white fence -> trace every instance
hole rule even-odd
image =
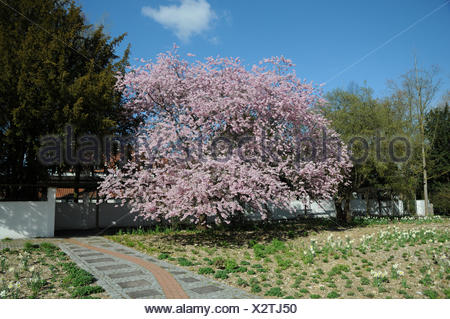
[[[15,238],[44,237],[54,237],[55,209],[55,204],[56,188],[48,188],[47,201],[22,201],[0,202],[0,238],[6,238],[4,237]]]
[[[353,215],[357,215],[388,216],[402,216],[406,213],[402,201],[381,201],[371,200],[367,201],[359,199],[355,199],[350,201],[350,209]]]
[[[0,202],[0,238],[50,237],[54,236],[54,230],[86,230],[98,227],[102,228],[113,227],[143,227],[152,225],[154,222],[136,218],[136,214],[130,214],[130,207],[126,206],[122,207],[114,203],[109,202],[98,205],[86,197],[78,203],[55,201],[55,188],[49,188],[47,201],[9,202]],[[275,220],[285,220],[306,217],[336,217],[336,211],[334,202],[330,200],[320,201],[295,201],[291,203],[294,212],[280,209],[272,208],[271,218]],[[350,201],[350,209],[354,215],[388,215],[400,216],[406,214],[401,201],[368,201],[356,199]],[[248,220],[254,221],[261,220],[260,214],[253,213],[246,216]],[[423,201],[417,201],[417,212],[420,217],[423,210]]]
[[[113,227],[140,227],[150,226],[155,223],[149,220],[144,220],[141,218],[136,218],[136,214],[130,214],[130,207],[126,206],[121,206],[114,203],[103,203],[97,206],[95,202],[90,202],[86,198],[84,202],[75,203],[56,202],[56,211],[55,230],[84,230],[96,228],[97,213],[98,215],[98,225],[100,228]],[[295,201],[290,204],[295,209],[291,211],[270,207],[272,220],[289,220],[299,218],[323,218],[336,217],[336,209],[333,200],[322,200],[320,201]],[[402,201],[386,202],[382,202],[380,207],[377,202],[369,201],[369,215],[389,215],[400,216],[404,214],[403,205]],[[352,200],[350,206],[352,213],[356,215],[366,215],[366,202],[362,200]],[[252,221],[261,221],[261,216],[259,212],[245,214],[246,219]],[[208,221],[213,222],[214,218],[210,218]]]

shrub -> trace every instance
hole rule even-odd
[[[169,258],[169,254],[165,253],[161,253],[158,255],[158,259],[162,260],[167,259]]]
[[[208,267],[201,267],[203,268],[199,268],[198,273],[201,274],[210,274],[214,273],[214,270],[212,268]]]
[[[257,293],[261,292],[261,287],[257,284],[253,285],[251,287],[251,292],[253,293]]]
[[[62,282],[64,286],[69,287],[71,286],[76,287],[86,286],[89,285],[95,281],[95,278],[91,274],[84,270],[79,268],[75,263],[71,262],[62,264],[63,269],[67,272],[67,275],[63,278]]]
[[[277,239],[273,239],[270,244],[266,245],[258,244],[253,245],[252,247],[254,251],[255,257],[262,258],[268,257],[266,256],[278,252],[285,252],[288,250],[284,242]]]
[[[225,262],[225,270],[227,270],[229,272],[236,272],[236,271],[239,267],[239,265],[237,263],[234,259],[227,259]]]
[[[47,256],[52,257],[53,257],[55,252],[58,248],[54,245],[50,243],[44,242],[39,245],[39,249],[44,252]]]
[[[216,268],[220,269],[224,269],[225,267],[225,259],[222,257],[215,257],[212,261],[212,266],[213,264]]]
[[[239,267],[236,269],[236,272],[242,272],[240,273],[244,272],[247,272],[248,268],[247,270],[247,267],[241,267],[243,266]]]
[[[420,281],[419,279],[419,283],[420,283],[426,286],[431,286],[433,284],[433,280],[429,274],[426,274]]]
[[[275,258],[279,267],[283,270],[285,270],[290,267],[291,267],[292,263],[293,262],[289,259],[284,259],[280,256],[278,254]]]
[[[309,290],[305,288],[303,288],[298,291],[303,294],[309,293]]]
[[[184,266],[191,266],[194,264],[191,261],[183,257],[179,257],[178,259],[177,257],[177,260],[179,264],[179,265]]]
[[[33,249],[37,247],[30,242],[25,242],[24,245],[24,250],[29,251],[33,250]]]
[[[331,291],[331,292],[327,294],[327,298],[332,299],[334,299],[340,297],[340,294],[339,293],[335,291]]]
[[[256,271],[262,273],[266,273],[268,270],[265,268],[256,268]]]
[[[217,270],[214,277],[218,279],[227,279],[229,277],[226,271],[224,270]]]
[[[439,295],[438,294],[436,291],[429,289],[426,290],[425,291],[424,289],[423,294],[426,296],[431,299],[437,299]]]
[[[328,272],[329,277],[330,276],[332,276],[342,274],[342,272],[349,272],[350,270],[349,266],[340,264],[335,266]]]
[[[446,299],[450,299],[450,288],[448,288],[444,290],[445,297]]]
[[[265,296],[273,296],[278,297],[282,297],[286,294],[278,287],[273,287],[275,288],[272,288],[265,293]]]
[[[255,257],[263,258],[266,257],[267,252],[264,245],[260,244],[256,244],[251,248],[253,248]]]
[[[248,282],[241,278],[238,278],[237,283],[237,285],[245,287],[249,286]]]
[[[87,296],[92,294],[99,293],[103,292],[104,290],[102,287],[98,286],[83,286],[81,287],[76,287],[73,291],[71,295],[72,298],[79,297]]]

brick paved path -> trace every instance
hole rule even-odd
[[[202,298],[208,299],[217,298],[255,298],[255,297],[239,289],[231,287],[157,259],[101,237],[85,237],[81,238],[72,238],[55,242],[69,257],[81,267],[95,276],[98,280],[97,284],[103,287],[112,298]]]

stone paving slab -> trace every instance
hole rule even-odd
[[[160,284],[151,271],[129,260],[87,248],[59,238],[44,238],[40,239],[23,239],[0,242],[0,248],[21,249],[27,241],[36,244],[43,242],[50,242],[60,247],[74,262],[97,278],[97,284],[103,287],[110,298],[149,298],[153,299],[166,298],[164,291]],[[135,258],[151,263],[163,269],[168,276],[174,278],[185,293],[190,298],[204,298],[208,299],[219,298],[257,298],[237,288],[231,287],[224,284],[169,263],[147,255],[133,249],[108,240],[102,237],[93,237],[74,238],[80,242]]]
[[[129,271],[118,273],[110,274],[107,276],[113,279],[126,278],[131,278],[131,277],[143,275],[145,273],[142,271],[138,270],[136,271]]]
[[[166,298],[164,291],[160,284],[151,271],[135,263],[125,259],[106,254],[93,251],[89,253],[78,251],[80,247],[71,243],[62,242],[58,244],[81,268],[85,269],[94,275],[98,280],[98,284],[103,287],[108,294],[113,298]],[[251,295],[240,289],[228,286],[224,284],[169,263],[149,256],[133,249],[100,237],[73,238],[82,243],[116,252],[128,256],[141,259],[167,270],[169,276],[172,276],[179,284],[189,298],[198,298],[207,299],[222,298],[227,299],[246,298],[256,298],[256,296]],[[92,260],[102,260],[97,262],[92,262]],[[97,253],[95,256],[89,254]]]
[[[129,261],[103,254],[99,255],[103,255],[106,260],[100,263],[88,263],[87,260],[93,257],[80,257],[81,254],[71,249],[64,243],[60,243],[60,248],[75,262],[82,268],[91,273],[98,280],[97,284],[105,289],[106,293],[112,298],[120,299],[149,297],[154,298],[165,298],[164,293],[154,277],[149,271],[145,271],[139,266]],[[129,281],[132,276],[132,280],[140,280],[145,281],[145,285],[138,287],[131,287],[127,289],[118,284],[125,281]],[[134,272],[131,276],[122,275],[127,272]],[[119,276],[114,276],[117,274],[122,274]]]
[[[157,297],[158,295],[158,291],[153,289],[148,289],[146,290],[130,292],[128,294],[131,298],[135,299],[142,298],[148,298],[148,299]]]

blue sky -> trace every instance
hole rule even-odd
[[[365,82],[374,89],[376,96],[387,96],[386,79],[398,80],[400,75],[412,68],[415,53],[421,66],[439,65],[442,85],[439,95],[450,89],[450,6],[449,0],[384,0],[372,1],[350,0],[337,1],[263,0],[254,1],[246,0],[130,0],[125,1],[79,0],[89,22],[95,24],[104,24],[108,33],[114,37],[126,31],[127,35],[122,48],[131,43],[132,65],[135,58],[153,58],[160,52],[169,50],[175,42],[180,46],[180,53],[194,53],[199,58],[216,55],[239,57],[249,66],[266,57],[283,55],[293,60],[298,76],[318,84],[326,82],[325,89],[346,88],[351,81],[361,85]]]

